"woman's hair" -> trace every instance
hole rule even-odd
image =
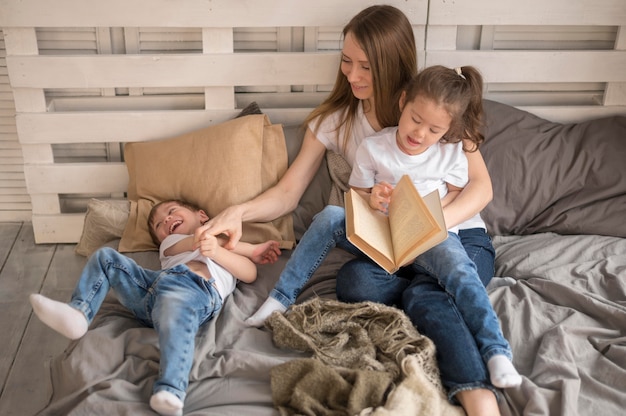
[[[169,203],[173,202],[180,206],[184,207],[194,212],[200,211],[203,209],[196,205],[189,202],[176,199],[171,199],[162,201],[154,205],[151,209],[149,213],[147,222],[148,226],[148,230],[153,241],[157,246],[161,243],[160,242],[153,229],[154,217],[158,208],[165,203]]]
[[[465,151],[474,152],[485,139],[481,131],[483,119],[483,106],[482,102],[483,84],[482,76],[476,68],[468,66],[452,69],[439,65],[425,68],[414,77],[405,88],[405,94],[404,105],[415,100],[418,96],[431,100],[445,109],[451,117],[451,124],[449,130],[441,140],[447,143],[456,143],[463,140]]]
[[[343,30],[343,37],[350,33],[362,49],[368,59],[372,76],[375,112],[377,120],[383,128],[397,125],[400,115],[398,103],[402,88],[417,72],[417,57],[415,40],[411,24],[405,15],[397,8],[387,5],[374,5],[363,10],[353,17]],[[339,67],[333,90],[320,106],[313,111],[304,122],[305,126],[319,116],[315,129],[316,130],[324,119],[336,111],[343,110],[343,118],[337,128],[345,127],[343,140],[344,146],[353,126],[360,100],[354,96],[349,83]]]

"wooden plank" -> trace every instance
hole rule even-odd
[[[429,0],[429,25],[623,25],[626,20],[626,8],[623,0],[527,0],[523,1],[515,0],[482,0],[478,3],[474,0]]]
[[[202,28],[202,50],[204,54],[213,53],[233,53],[233,46],[234,42],[233,35],[233,29],[229,28]],[[233,85],[207,88],[204,88],[205,108],[216,108],[233,109],[235,105],[234,83]]]
[[[426,66],[437,65],[442,65],[453,68],[458,66],[473,65],[481,71],[485,82],[593,82],[626,82],[626,51],[477,51],[427,51],[426,60]]]
[[[43,27],[217,27],[314,26],[344,26],[350,18],[371,3],[360,0],[318,0],[314,2],[301,0],[267,0],[245,1],[219,0],[186,0],[182,8],[180,3],[169,0],[108,0],[104,2],[97,0],[57,0],[53,2],[38,0],[3,0],[0,27],[38,26]],[[413,24],[426,24],[428,0],[387,0],[386,4],[394,5],[405,13]]]
[[[84,221],[84,214],[67,214],[41,215],[34,213],[32,216],[32,222],[35,233],[35,241],[37,244],[56,243],[75,243],[79,241],[82,232]]]
[[[31,194],[78,193],[89,193],[98,192],[102,193],[119,192],[125,192],[128,187],[128,172],[125,164],[120,162],[100,163],[73,163],[28,165],[24,165],[24,173],[28,189]]]
[[[26,209],[14,210],[16,211],[10,210],[0,210],[0,222],[18,222],[31,221],[32,213],[30,208],[24,208]]]
[[[128,87],[221,87],[230,85],[235,86],[264,86],[268,85],[317,84],[333,83],[336,75],[340,57],[338,53],[334,52],[304,53],[295,52],[285,53],[188,54],[146,55],[69,55],[39,56],[15,55],[7,57],[7,65],[13,88],[105,88]]]
[[[26,222],[20,229],[17,238],[13,238],[14,243],[10,253],[0,272],[0,330],[3,335],[0,341],[0,374],[4,389],[0,402],[0,414],[33,414],[33,411],[25,412],[18,411],[18,407],[32,405],[32,397],[17,393],[23,386],[14,382],[12,377],[33,378],[34,374],[41,373],[41,366],[44,357],[40,354],[31,354],[21,368],[17,368],[13,360],[18,350],[23,343],[25,329],[31,316],[31,307],[27,300],[28,294],[39,291],[43,284],[51,260],[54,254],[55,246],[35,246],[32,226]],[[32,347],[43,349],[50,347],[44,338],[30,340]],[[20,403],[11,402],[14,400],[21,401]],[[44,377],[37,377],[40,381]]]
[[[204,87],[232,85],[276,85],[279,72],[281,85],[304,84],[333,84],[339,57],[336,52],[324,53],[271,53],[146,56],[15,56],[7,58],[14,88],[102,88],[125,87]],[[626,80],[626,51],[466,51],[431,50],[426,52],[426,66],[438,64],[449,66],[474,65],[482,69],[491,82],[595,82],[622,82]]]
[[[620,83],[608,83],[606,87],[603,103],[605,105],[626,104],[626,82],[622,82]],[[616,50],[626,50],[626,21],[623,26],[619,26],[614,46]]]
[[[553,121],[563,123],[575,123],[603,117],[616,116],[626,116],[626,104],[619,106],[533,106],[518,106],[522,110],[527,111],[537,115],[542,118]]]
[[[0,222],[0,234],[3,238],[0,241],[0,270],[2,270],[8,257],[19,231],[22,226],[19,222],[9,223],[11,222]],[[0,279],[0,287],[2,284],[2,279]]]
[[[231,119],[237,114],[240,110],[177,110],[175,111],[117,111],[57,113],[24,113],[16,115],[16,122],[21,143],[32,145],[51,143],[88,143],[111,142],[127,142],[157,140],[176,136]],[[263,108],[263,112],[267,114],[273,124],[293,124],[294,120],[301,123],[313,107],[304,108],[283,108],[279,109]]]
[[[0,404],[0,415],[34,415],[47,404],[50,392],[48,362],[51,358],[63,352],[69,341],[40,322],[34,315],[30,315],[29,323],[20,325],[25,330],[8,379]],[[16,309],[25,309],[27,313],[31,312],[30,305],[25,300],[30,292],[39,292],[53,299],[67,301],[70,297],[86,259],[74,253],[74,245],[35,245],[30,236],[17,252],[11,254],[20,262],[29,265],[27,270],[34,280],[40,276],[45,277],[36,287],[21,288],[14,290],[15,298],[12,307]],[[32,228],[27,223],[23,231],[32,237]]]

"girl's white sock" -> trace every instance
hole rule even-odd
[[[30,294],[30,302],[35,313],[41,321],[56,331],[68,338],[73,339],[77,339],[83,336],[88,331],[88,322],[84,314],[80,311],[71,307],[65,303],[52,300],[40,294]]]
[[[244,321],[245,324],[252,327],[261,327],[264,323],[267,318],[275,311],[281,312],[281,313],[285,312],[287,308],[277,300],[271,297],[269,297],[258,310],[254,314]]]
[[[490,358],[487,364],[492,384],[496,387],[501,388],[507,388],[519,386],[522,382],[522,378],[513,365],[510,359],[504,355],[495,355]]]
[[[151,408],[161,415],[166,416],[182,416],[183,412],[183,403],[178,397],[171,393],[165,390],[161,390],[151,396],[150,400],[150,404]]]

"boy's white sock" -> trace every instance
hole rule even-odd
[[[288,309],[277,300],[271,297],[269,297],[258,310],[254,314],[244,321],[246,325],[254,327],[262,327],[265,321],[274,311],[284,312]]]
[[[71,307],[65,303],[52,300],[40,294],[30,294],[30,302],[35,313],[41,321],[53,329],[66,337],[74,340],[83,336],[88,331],[88,322],[84,314],[80,311]]]
[[[150,404],[151,408],[161,415],[166,416],[182,416],[183,412],[183,402],[176,396],[174,394],[164,390],[161,390],[151,396],[150,400]]]
[[[492,384],[496,387],[501,388],[507,388],[519,386],[522,382],[522,378],[513,365],[510,359],[504,355],[495,355],[490,358],[487,364]]]

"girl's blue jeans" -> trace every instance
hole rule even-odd
[[[340,269],[337,280],[337,295],[342,300],[353,302],[371,300],[390,305],[400,305],[420,332],[430,338],[436,346],[438,361],[442,379],[451,399],[460,391],[477,388],[493,388],[490,383],[486,363],[493,355],[503,354],[511,358],[510,345],[501,332],[499,321],[492,307],[484,285],[478,275],[476,264],[470,259],[459,235],[450,232],[448,239],[416,258],[413,263],[394,274],[389,274],[368,259],[360,258],[349,262]],[[479,236],[477,230],[471,230],[472,240]]]
[[[83,312],[90,324],[111,288],[114,292],[120,303],[127,308],[145,325],[155,328],[158,334],[160,350],[160,371],[153,387],[153,394],[165,389],[184,401],[194,355],[195,339],[199,327],[217,314],[222,306],[222,299],[211,282],[194,273],[184,264],[166,270],[154,271],[142,268],[131,259],[113,249],[105,247],[98,250],[91,256],[82,272],[69,305]]]
[[[326,257],[331,248],[336,246],[360,257],[346,263],[337,274],[337,296],[339,300],[350,302],[371,301],[402,307],[419,331],[433,340],[436,346],[442,380],[452,399],[458,391],[479,388],[493,389],[485,363],[493,354],[504,354],[511,357],[510,347],[500,330],[499,322],[489,300],[485,287],[493,277],[495,253],[490,236],[481,228],[460,230],[459,234],[450,233],[446,241],[418,257],[412,265],[403,268],[395,274],[389,274],[367,258],[347,240],[345,233],[345,209],[335,206],[327,206],[317,215],[294,251],[270,296],[278,300],[286,306],[293,304],[300,291]]]

